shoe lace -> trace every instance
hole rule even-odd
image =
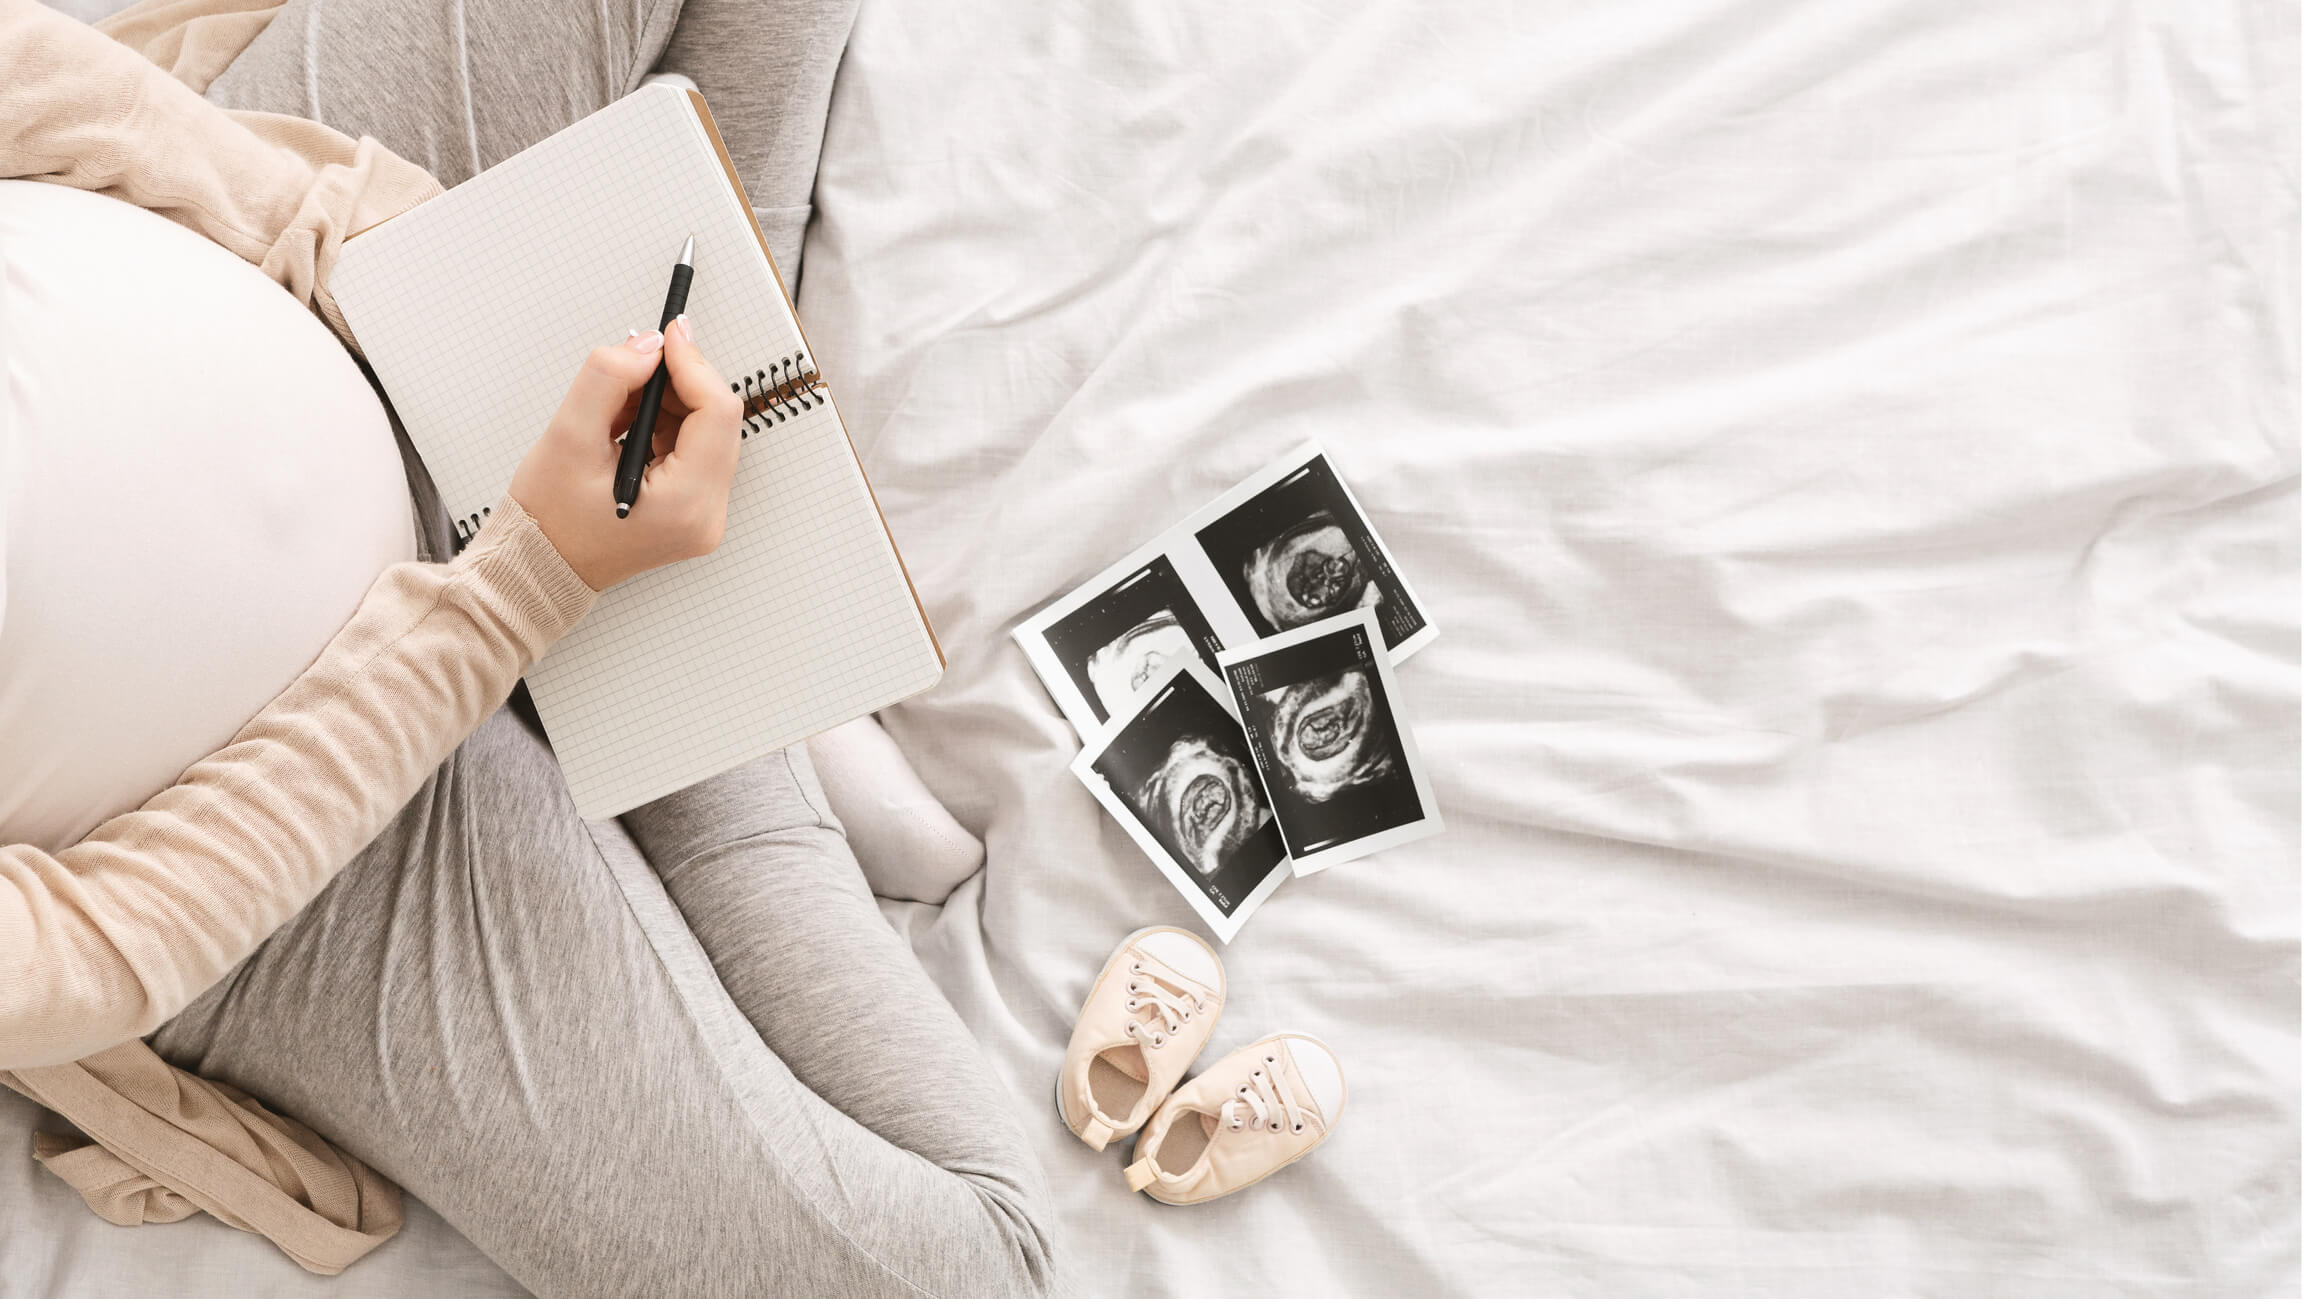
[[[1195,994],[1176,980],[1145,968],[1142,963],[1134,962],[1131,967],[1132,977],[1125,987],[1129,995],[1124,1004],[1126,1010],[1137,1016],[1124,1025],[1124,1034],[1143,1041],[1149,1048],[1158,1048],[1198,1011],[1208,1009]]]
[[[1220,1107],[1219,1119],[1229,1130],[1239,1132],[1249,1128],[1263,1128],[1271,1133],[1302,1132],[1313,1116],[1312,1110],[1302,1105],[1276,1067],[1277,1057],[1267,1053],[1264,1063],[1253,1068],[1247,1081],[1237,1089],[1237,1093]]]

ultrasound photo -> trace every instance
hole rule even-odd
[[[1442,827],[1412,740],[1395,717],[1391,676],[1372,611],[1367,608],[1220,655],[1227,682],[1237,702],[1258,769],[1297,873],[1303,873],[1436,832]]]
[[[1166,665],[1166,674],[1139,703],[1139,708],[1075,761],[1076,773],[1224,940],[1231,938],[1251,909],[1290,873],[1284,849],[1240,726],[1220,698],[1221,684],[1193,656],[1183,653]]]
[[[1362,608],[1373,608],[1386,645],[1399,658],[1410,651],[1404,647],[1430,625],[1326,458],[1318,453],[1196,533],[1197,542],[1258,636],[1267,636]]]
[[[1168,660],[1183,650],[1192,650],[1214,669],[1219,641],[1188,594],[1167,557],[1159,556],[1044,629],[1044,638],[1096,720],[1102,723],[1127,710],[1131,700],[1155,678]]]

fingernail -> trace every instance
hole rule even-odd
[[[654,352],[663,346],[664,336],[656,330],[640,333],[629,330],[629,335],[624,344],[629,349],[642,353]]]
[[[677,316],[672,327],[680,331],[680,335],[683,340],[694,345],[695,341],[694,332],[687,315],[684,313]]]

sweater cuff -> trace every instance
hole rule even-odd
[[[453,563],[480,594],[513,627],[532,663],[582,619],[600,595],[577,575],[528,513],[508,493],[496,502],[483,526]]]

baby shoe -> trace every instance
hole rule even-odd
[[[1158,925],[1128,935],[1109,958],[1083,1004],[1057,1080],[1057,1103],[1063,1122],[1094,1150],[1102,1150],[1116,1136],[1137,1129],[1173,1089],[1210,1036],[1224,1001],[1225,979],[1215,952],[1197,937],[1181,929]]]
[[[1317,1039],[1299,1034],[1276,1034],[1232,1053],[1176,1091],[1150,1120],[1124,1173],[1129,1186],[1169,1205],[1197,1204],[1240,1190],[1303,1158],[1326,1139],[1339,1121],[1344,1101],[1343,1075],[1335,1055]]]

